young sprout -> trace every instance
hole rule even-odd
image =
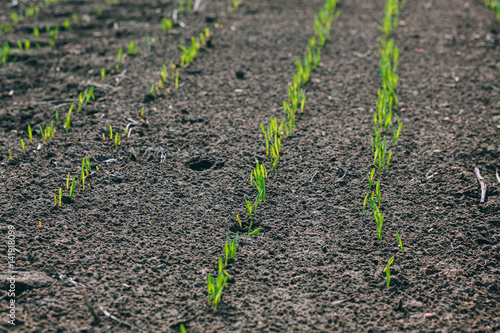
[[[42,126],[38,127],[40,128],[40,134],[42,135],[43,143],[46,144],[46,142],[44,132],[42,128]]]
[[[115,133],[115,149],[118,149],[118,145],[120,145],[120,143],[118,133]]]
[[[234,12],[238,9],[239,5],[239,0],[232,0],[232,12]]]
[[[167,18],[163,18],[161,22],[162,28],[163,33],[166,34],[173,28],[173,21]]]
[[[250,181],[250,185],[255,185],[259,194],[260,199],[264,202],[265,202],[265,180],[267,177],[267,172],[264,165],[257,162],[256,167],[251,174]]]
[[[179,17],[182,17],[184,13],[184,1],[182,0],[178,0],[179,4]]]
[[[373,180],[374,179],[374,175],[376,170],[374,167],[371,172],[367,176],[369,185],[369,189],[371,189]]]
[[[77,14],[73,14],[72,16],[72,20],[74,24],[77,24],[78,22],[78,16]]]
[[[28,125],[28,131],[30,143],[32,143],[32,130],[30,125]]]
[[[155,84],[154,82],[151,86],[150,90],[150,94],[154,96],[155,90]]]
[[[134,42],[132,39],[129,43],[128,52],[129,55],[136,55],[139,51],[137,47],[136,47]]]
[[[94,90],[94,86],[91,86],[88,91],[86,89],[85,94],[85,105],[87,105],[91,98],[94,100],[95,100]]]
[[[179,69],[177,69],[175,73],[175,88],[178,89],[179,87]]]
[[[226,233],[227,238],[227,242],[225,245],[225,266],[227,266],[228,262],[229,257],[230,258],[234,260],[236,252],[236,248],[238,237],[238,232],[232,242],[231,240],[230,240],[228,235]]]
[[[109,127],[110,139],[113,139],[113,135],[112,126],[110,125]]]
[[[73,179],[70,191],[70,199],[73,200],[74,192],[78,182],[76,177],[77,176],[73,177]]]
[[[70,21],[67,19],[65,19],[63,25],[66,31],[67,30],[68,30],[70,26]]]
[[[204,31],[205,35],[205,38],[209,38],[210,36],[210,29],[207,27],[206,26]]]
[[[9,159],[12,160],[11,150],[9,149],[8,148]]]
[[[238,213],[237,216],[236,215],[240,228],[242,228],[242,224],[240,218]]]
[[[105,76],[106,72],[105,74],[106,70],[105,67],[102,67],[101,72],[101,79],[103,83],[105,80]]]
[[[369,199],[371,205],[373,209],[374,218],[377,225],[377,230],[378,243],[380,244],[382,234],[383,224],[384,222],[383,213],[380,212],[379,209],[373,200],[374,199]]]
[[[85,190],[85,178],[84,171],[85,170],[81,169],[81,177],[83,190]]]
[[[23,139],[22,138],[20,139],[22,150],[25,151],[25,147]]]
[[[19,50],[22,55],[23,52],[23,46],[21,41],[19,40],[17,40],[17,45]]]
[[[144,116],[144,111],[145,107],[143,105],[141,111],[141,116]]]
[[[13,24],[13,25],[17,25],[19,22],[19,17],[17,13],[13,12],[11,15],[12,20]]]
[[[84,159],[85,163],[86,174],[89,175],[90,171],[91,173],[91,168],[89,158],[85,158],[87,159]]]
[[[187,333],[185,326],[182,324],[180,324],[180,332],[183,333]]]
[[[261,232],[261,230],[263,229],[259,228],[257,229],[252,232],[248,234],[246,238],[248,238],[248,237],[256,235]]]
[[[192,0],[187,0],[187,9],[188,13],[192,13],[191,12],[193,8],[193,5]]]
[[[123,52],[123,48],[120,47],[118,52],[117,59],[117,65],[116,63],[115,68],[116,72],[119,72],[119,68],[121,64],[122,60]]]
[[[56,123],[59,124],[59,117],[58,112],[56,109],[55,112]]]
[[[70,173],[68,173],[66,186],[67,188],[68,191],[69,189],[69,183],[70,177]]]
[[[60,188],[59,191],[59,206],[61,206],[62,202],[62,188]]]
[[[381,197],[380,184],[380,180],[377,180],[375,193],[376,195],[377,201],[379,208],[381,205]]]
[[[64,126],[67,133],[69,131],[70,127],[71,114],[74,107],[74,101],[71,105],[65,120]]]
[[[396,232],[396,235],[399,243],[400,249],[402,254],[404,254],[403,246],[402,241],[398,232]]]
[[[222,295],[222,292],[227,283],[226,277],[225,277],[223,272],[219,271],[217,278],[215,278],[208,274],[207,279],[208,301],[209,304],[212,303],[214,307],[214,311],[216,311]]]
[[[252,220],[252,213],[253,207],[249,199],[248,195],[245,194],[244,197],[246,205],[250,220]],[[251,227],[250,228],[251,230]]]
[[[57,206],[57,195],[54,195],[54,206]]]
[[[34,29],[33,33],[35,38],[38,39],[39,35],[39,28],[35,26]]]
[[[390,285],[390,282],[391,276],[389,268],[392,264],[395,258],[394,257],[394,256],[390,258],[383,272],[385,272],[387,277],[387,289]]]

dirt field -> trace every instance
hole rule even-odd
[[[244,195],[256,194],[249,178],[256,160],[268,162],[259,125],[273,116],[283,118],[282,102],[296,70],[295,57],[302,57],[313,32],[314,17],[324,0],[247,0],[233,13],[225,0],[203,0],[199,12],[184,15],[182,23],[164,36],[160,20],[171,15],[178,1],[121,0],[111,5],[102,1],[62,0],[0,36],[0,44],[32,38],[34,24],[40,27],[39,47],[34,46],[0,68],[0,217],[3,238],[0,261],[2,296],[8,292],[8,226],[15,227],[17,281],[15,298],[3,297],[0,306],[5,309],[15,299],[16,326],[9,324],[8,310],[2,315],[0,331],[47,332],[178,332],[181,323],[191,332],[495,332],[500,330],[500,183],[494,175],[500,164],[500,24],[480,0],[408,0],[393,38],[401,53],[398,67],[400,108],[398,114],[405,123],[388,172],[381,179],[385,220],[382,241],[378,245],[373,216],[362,212],[367,187],[366,175],[372,168],[373,155],[370,147],[377,90],[380,86],[378,37],[386,0],[339,2],[340,16],[333,22],[332,35],[321,53],[321,63],[306,86],[307,101],[304,113],[297,115],[297,130],[283,141],[278,169],[268,177],[266,202],[260,205],[253,223],[263,231],[251,238],[240,237],[235,261],[226,268],[231,276],[216,313],[207,302],[206,274],[215,274],[226,238],[241,230],[235,215],[246,216]],[[180,59],[179,43],[186,45],[208,26],[213,36],[191,65],[180,70],[179,87],[150,96],[150,85],[160,78],[161,65]],[[67,174],[79,177],[81,161],[88,156],[94,172],[85,182],[91,186],[83,191],[80,183],[71,202],[66,189]],[[72,101],[89,86],[95,86],[95,99],[73,114],[68,134],[62,124]],[[60,31],[54,47],[49,46],[44,26],[56,27],[75,13],[86,16],[67,31]],[[53,141],[44,145],[39,131],[55,120],[56,109],[60,119]],[[132,39],[140,51],[136,56],[126,55],[118,73],[115,69],[119,47],[126,49]],[[481,192],[474,170],[477,166],[487,185],[486,203],[480,203]],[[395,256],[390,287],[386,287],[385,267],[390,256]],[[9,21],[13,8],[1,4],[0,22]],[[109,135],[109,126],[122,137],[118,150]],[[63,188],[63,206],[53,206],[59,188]],[[147,52],[146,37],[156,37],[156,44]],[[128,327],[105,316],[106,312],[135,327]],[[27,124],[33,128],[33,144],[28,143]],[[405,253],[400,252],[395,232],[400,233]],[[101,82],[101,67],[106,67],[106,80]],[[21,150],[20,139],[26,143],[26,153]]]

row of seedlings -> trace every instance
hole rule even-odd
[[[248,225],[247,238],[258,234],[262,228],[252,229],[257,211],[260,202],[265,203],[266,197],[266,180],[271,172],[275,171],[279,160],[282,140],[285,136],[291,136],[296,126],[296,114],[304,111],[306,99],[304,87],[310,78],[311,72],[318,68],[320,62],[321,50],[329,38],[333,20],[340,15],[340,11],[336,10],[338,0],[326,0],[324,5],[320,7],[319,12],[314,19],[314,36],[310,40],[302,63],[300,59],[296,59],[297,71],[293,76],[293,82],[288,89],[288,99],[283,101],[284,117],[280,122],[275,117],[271,117],[267,127],[260,123],[260,129],[264,135],[266,155],[270,157],[269,166],[269,174],[264,163],[257,162],[250,175],[250,184],[256,187],[257,193],[255,199],[251,199],[248,195],[244,196],[245,207],[248,214],[248,222],[243,223],[238,213],[236,217],[241,230]],[[239,232],[232,241],[226,234],[227,241],[224,246],[225,262],[219,257],[218,264],[218,272],[216,277],[208,274],[207,278],[208,300],[212,305],[215,311],[221,299],[223,290],[227,284],[227,280],[231,278],[226,269],[229,260],[234,260]]]
[[[0,35],[12,31],[14,26],[16,26],[21,22],[26,21],[33,18],[37,15],[42,11],[47,10],[51,7],[55,6],[59,0],[44,0],[44,3],[39,5],[27,6],[21,7],[22,4],[16,4],[20,7],[17,12],[12,12],[10,16],[11,22],[7,23],[0,23]]]
[[[379,245],[381,243],[384,221],[384,215],[382,211],[382,196],[380,186],[380,176],[389,169],[392,153],[390,146],[394,147],[396,146],[404,123],[398,117],[396,111],[398,108],[398,98],[396,92],[399,78],[397,71],[399,56],[399,49],[395,46],[394,39],[390,37],[394,29],[398,28],[400,7],[404,9],[404,3],[397,0],[387,0],[384,12],[383,24],[378,27],[383,34],[379,38],[379,50],[380,56],[379,69],[382,80],[382,88],[378,90],[378,97],[376,101],[376,111],[373,115],[373,124],[374,134],[371,139],[371,148],[373,155],[373,169],[367,174],[368,186],[368,192],[364,198],[363,207],[363,212],[365,212],[368,206],[372,208],[373,215],[376,225],[376,232]],[[384,270],[387,277],[387,288],[390,284],[390,269],[395,257],[393,256],[389,260]],[[396,234],[401,252],[404,253],[401,239],[398,232]],[[388,134],[392,133],[392,140],[388,138]],[[376,174],[379,176],[375,182]]]

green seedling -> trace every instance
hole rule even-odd
[[[252,204],[249,199],[249,197],[245,194],[244,198],[245,200],[246,205],[250,220],[252,220],[252,214],[253,208]],[[251,223],[250,226],[249,231],[251,228]]]
[[[111,139],[113,139],[113,134],[112,127],[110,124],[109,129],[110,140]]]
[[[85,178],[84,171],[85,170],[81,169],[81,177],[83,190],[85,190]]]
[[[68,173],[66,186],[67,188],[68,191],[69,189],[69,183],[70,177],[70,173]]]
[[[105,67],[102,67],[101,72],[101,81],[104,82],[105,80],[106,71]]]
[[[180,332],[183,333],[187,333],[187,331],[184,325],[182,324],[180,324]]]
[[[91,98],[94,100],[95,100],[94,90],[94,86],[91,86],[88,91],[86,89],[85,94],[85,100],[84,104],[87,105]]]
[[[123,56],[123,48],[119,48],[119,50],[117,56],[117,65],[116,63],[115,68],[116,72],[119,72],[119,69],[122,62]]]
[[[383,213],[380,212],[379,209],[373,200],[374,199],[369,199],[371,205],[373,209],[374,218],[377,226],[377,231],[376,229],[378,241],[379,245],[381,240],[382,235],[383,225],[384,222]]]
[[[55,110],[55,114],[56,124],[59,124],[59,117],[58,112],[59,111]]]
[[[59,206],[63,205],[62,204],[62,188],[60,188],[59,191]]]
[[[70,199],[73,200],[74,192],[78,182],[77,179],[76,175],[74,178],[73,176],[73,179],[70,191]]]
[[[144,111],[145,107],[143,105],[141,111],[141,116],[144,116]]]
[[[151,86],[150,90],[150,94],[154,96],[155,92],[155,84],[154,82]]]
[[[182,67],[186,65],[188,65],[194,60],[198,53],[200,48],[200,40],[194,37],[191,37],[191,44],[188,48],[181,44],[179,47],[183,52],[181,56],[181,62],[180,66]]]
[[[23,45],[21,41],[19,40],[16,41],[20,54],[21,53],[22,55],[23,51]]]
[[[237,217],[236,215],[240,228],[242,228],[242,225],[241,220],[239,216],[239,214],[237,214]]]
[[[65,19],[63,25],[65,29],[65,30],[69,30],[70,24],[70,23],[69,19]]]
[[[374,175],[376,171],[376,170],[374,167],[371,172],[372,173],[367,174],[368,181],[369,185],[369,189],[371,189],[373,180],[374,179]]]
[[[136,48],[135,44],[133,40],[129,42],[128,53],[130,55],[136,55],[139,51],[137,47]]]
[[[42,134],[43,143],[46,144],[45,136],[42,126],[39,127],[40,131],[41,136]]]
[[[12,160],[11,150],[9,148],[8,150],[9,160]]]
[[[232,12],[238,11],[237,10],[239,7],[239,0],[232,0]]]
[[[33,32],[35,38],[38,39],[39,35],[39,28],[35,26]]]
[[[162,28],[163,33],[166,34],[173,28],[173,21],[167,18],[163,18],[161,22]]]
[[[8,61],[12,54],[12,50],[8,42],[4,42],[4,43],[0,49],[0,57],[2,64],[4,64]]]
[[[387,289],[390,285],[391,276],[389,268],[392,264],[395,258],[394,257],[394,256],[390,258],[383,272],[385,272],[387,277],[387,285],[386,283]]]
[[[179,69],[177,69],[175,73],[175,88],[178,89],[179,87]]]
[[[248,238],[248,237],[256,235],[261,232],[262,228],[259,228],[257,229],[252,232],[248,234],[246,238]]]
[[[74,107],[74,101],[71,105],[67,115],[65,119],[64,126],[64,127],[67,133],[68,132],[70,128],[71,114]]]
[[[192,0],[187,0],[187,9],[188,13],[191,13],[193,9],[193,5]]]
[[[178,9],[179,13],[179,17],[183,17],[184,13],[184,1],[182,0],[178,0],[179,7]]]
[[[90,161],[89,158],[84,158],[84,164],[85,164],[84,166],[86,174],[86,175],[90,175],[89,174],[91,171]]]
[[[14,12],[14,13],[11,14],[11,17],[13,25],[17,25],[19,22],[19,18],[18,14]]]
[[[73,14],[72,16],[72,20],[74,24],[77,24],[78,22],[78,16],[77,14]]]
[[[162,66],[162,69],[160,73],[161,78],[164,83],[167,83],[168,79],[168,71],[164,63]]]
[[[115,133],[115,148],[117,151],[119,144],[120,146],[120,142],[119,138],[118,133]]]
[[[267,173],[266,169],[264,165],[257,162],[256,164],[256,168],[251,172],[250,183],[251,185],[255,185],[258,191],[260,199],[264,202],[265,202],[265,180],[267,177]]]
[[[51,47],[54,47],[55,45],[55,41],[57,40],[59,31],[59,27],[57,25],[54,29],[50,30],[50,27],[47,26],[49,30],[47,31],[48,33],[48,42]]]
[[[57,206],[57,195],[54,195],[54,206]]]
[[[402,254],[404,254],[403,246],[402,241],[398,232],[396,232],[396,235],[399,243],[400,249]]]
[[[208,274],[207,279],[208,301],[209,305],[211,302],[214,308],[215,312],[221,299],[223,289],[227,284],[227,280],[223,272],[219,271],[217,278],[215,278]]]
[[[206,26],[204,30],[205,36],[206,39],[210,38],[210,29],[207,27]]]
[[[224,248],[225,250],[225,266],[227,266],[228,262],[229,257],[230,258],[234,260],[236,252],[236,249],[238,237],[238,232],[232,242],[231,240],[230,240],[228,235],[226,233],[227,239],[227,243],[226,243]]]
[[[32,142],[32,129],[30,125],[28,125],[28,130],[29,140],[31,144]]]
[[[20,139],[22,150],[25,151],[25,147],[23,139]]]
[[[24,42],[24,47],[25,51],[29,51],[31,46],[31,42],[27,39],[25,39]]]

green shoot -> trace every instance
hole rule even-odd
[[[242,228],[242,224],[240,219],[239,214],[237,214],[237,218],[240,228]]]
[[[59,117],[58,112],[56,109],[55,112],[56,123],[59,124]]]
[[[179,17],[182,17],[184,13],[184,1],[182,0],[178,0],[179,4]]]
[[[113,139],[113,135],[112,126],[110,125],[109,127],[110,139]]]
[[[8,148],[9,160],[12,160],[11,150],[9,149]]]
[[[46,143],[44,132],[42,128],[42,126],[38,127],[40,128],[40,132],[42,136],[43,142],[45,145]]]
[[[30,143],[32,143],[32,130],[30,125],[28,125],[28,132]]]
[[[234,260],[236,252],[236,248],[238,237],[238,232],[232,242],[231,240],[230,240],[228,235],[226,233],[227,238],[227,242],[225,245],[225,266],[227,266],[228,262],[229,257],[230,258]]]
[[[116,72],[119,72],[119,68],[122,62],[123,52],[123,48],[120,47],[118,52],[117,59],[117,65],[116,63],[115,68]]]
[[[136,55],[139,51],[137,47],[136,47],[134,42],[132,39],[129,43],[128,52],[129,55]]]
[[[267,172],[264,165],[257,162],[256,167],[251,174],[250,181],[250,185],[255,185],[259,194],[260,198],[264,203],[265,201],[265,180],[267,177]]]
[[[13,12],[11,15],[13,25],[17,25],[19,22],[19,17],[17,13]]]
[[[179,69],[177,69],[175,73],[175,88],[178,89],[179,87]]]
[[[74,24],[77,24],[78,22],[78,16],[77,14],[73,14],[72,16],[72,20]]]
[[[84,104],[87,105],[91,98],[94,100],[95,100],[94,90],[94,86],[91,86],[88,91],[86,89],[85,94],[85,100]]]
[[[396,235],[399,243],[400,249],[402,254],[404,254],[403,246],[402,241],[398,232],[396,232]]]
[[[54,206],[57,206],[57,195],[54,195]]]
[[[380,180],[377,180],[376,188],[375,192],[377,200],[378,205],[380,208],[381,204],[381,197],[380,184]]]
[[[74,101],[71,105],[65,120],[64,127],[67,133],[69,131],[70,127],[71,114],[74,107]]]
[[[390,258],[383,272],[385,272],[387,277],[387,289],[390,285],[390,282],[391,276],[389,268],[392,264],[395,258],[394,257],[394,256]]]
[[[182,324],[180,324],[180,332],[183,333],[187,333],[185,326]]]
[[[380,244],[381,239],[382,235],[383,224],[384,222],[383,213],[380,212],[379,209],[373,200],[374,199],[369,199],[371,205],[373,209],[374,218],[377,226],[377,231],[378,243]]]
[[[103,82],[105,81],[105,77],[106,71],[105,67],[102,67],[101,72],[101,81]]]
[[[119,138],[118,133],[115,133],[115,148],[117,151],[119,144],[120,146],[120,142]]]
[[[67,188],[68,191],[69,189],[69,183],[70,177],[70,173],[68,173],[66,186]]]
[[[167,18],[163,18],[161,22],[162,28],[163,33],[166,34],[173,28],[173,21]]]
[[[150,94],[154,96],[155,90],[155,84],[154,82],[151,86],[150,90]]]
[[[215,278],[208,274],[207,279],[208,301],[209,304],[212,303],[214,307],[214,311],[216,311],[222,295],[222,292],[227,283],[226,278],[222,272],[223,271],[219,271],[217,278]]]
[[[253,207],[249,199],[249,198],[245,193],[245,196],[244,197],[247,208],[247,209],[249,216],[250,220],[252,220],[252,213]]]
[[[193,5],[192,0],[187,0],[187,9],[188,13],[192,13],[191,12],[193,8]]]
[[[22,150],[25,151],[25,147],[23,139],[20,139]]]
[[[141,116],[144,116],[144,111],[145,107],[143,105],[141,111]]]
[[[62,188],[60,188],[59,191],[59,206],[61,206],[62,202]]]
[[[369,185],[369,189],[371,189],[374,176],[374,175],[376,171],[376,170],[374,167],[371,172],[367,176]]]
[[[65,19],[63,25],[65,29],[65,30],[69,30],[70,25],[70,21],[67,19]]]
[[[81,110],[83,105],[84,98],[83,97],[83,93],[81,92],[80,91],[78,99],[79,103],[77,112],[78,114]]]
[[[83,190],[85,190],[85,178],[84,171],[82,168],[81,173],[81,177]]]
[[[76,177],[77,176],[73,177],[73,179],[70,191],[70,199],[73,200],[74,192],[78,182]]]
[[[237,10],[239,6],[239,0],[232,0],[232,12],[238,11]]]
[[[247,235],[247,238],[251,236],[257,235],[257,234],[261,232],[262,229],[260,228],[257,229]]]
[[[35,26],[34,29],[33,34],[34,32],[34,36],[37,40],[39,36],[39,28]]]

